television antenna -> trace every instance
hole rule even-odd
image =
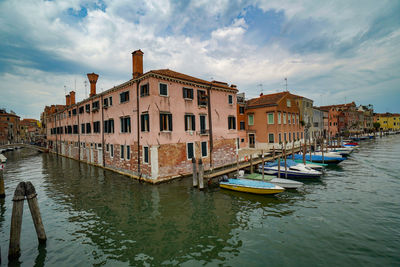
[[[260,95],[263,94],[263,86],[262,88],[263,85],[261,83],[257,85],[260,89],[259,88],[260,92]]]
[[[287,77],[284,78],[285,82],[285,86],[287,92],[288,91],[287,86]]]
[[[85,98],[87,98],[87,80],[84,80],[85,92]]]

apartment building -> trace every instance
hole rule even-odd
[[[4,109],[0,109],[0,144],[16,143],[20,141],[19,136],[19,129],[20,117],[18,116],[13,112],[12,111],[8,112]]]
[[[142,178],[150,182],[156,182],[183,176],[192,173],[192,158],[203,159],[205,169],[220,167],[235,162],[237,147],[237,91],[236,86],[217,81],[207,81],[167,69],[153,70],[143,73],[143,51],[137,50],[132,53],[132,79],[99,94],[96,91],[96,84],[99,76],[94,73],[88,74],[90,85],[90,97],[78,103],[75,102],[75,91],[66,96],[66,106],[62,111],[45,115],[48,143],[50,151],[69,157]]]
[[[304,138],[304,129],[300,122],[300,110],[296,103],[297,96],[293,95],[287,92],[278,93],[265,95],[261,94],[260,97],[248,100],[245,111],[247,123],[247,131],[248,145],[250,148],[267,149],[276,148],[283,143],[290,143],[294,140],[300,140]]]

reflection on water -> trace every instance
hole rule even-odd
[[[34,184],[38,193],[38,199],[48,239],[46,246],[38,246],[33,224],[26,203],[24,207],[24,219],[22,227],[20,264],[28,266],[129,265],[222,265],[280,266],[285,265],[349,265],[353,264],[374,265],[378,264],[395,265],[400,261],[396,251],[400,243],[392,232],[400,228],[400,211],[398,205],[400,198],[399,179],[393,172],[393,168],[400,174],[400,167],[379,163],[372,157],[383,154],[394,162],[399,161],[400,139],[396,136],[389,141],[382,139],[367,142],[345,162],[336,167],[329,167],[326,174],[320,179],[304,182],[305,186],[298,190],[290,190],[275,196],[260,196],[220,189],[214,185],[202,192],[191,187],[191,178],[158,185],[150,185],[92,166],[62,157],[23,150],[7,153],[9,160],[5,173],[7,198],[5,202],[0,202],[0,231],[2,260],[6,259],[12,205],[11,196],[19,181],[28,180]],[[378,168],[380,179],[378,184],[374,173]]]

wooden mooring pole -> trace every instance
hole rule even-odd
[[[197,167],[196,160],[193,156],[192,160],[193,172],[193,187],[197,187],[198,186],[197,171]]]
[[[284,154],[284,158],[285,172],[285,177],[287,180],[287,162],[286,147],[286,141],[285,143]]]
[[[292,151],[292,158],[294,161],[295,157],[295,142],[293,137]]]
[[[11,219],[10,236],[9,251],[8,258],[11,260],[19,258],[20,254],[20,241],[21,229],[23,214],[23,207],[25,196],[27,199],[28,203],[36,231],[39,243],[46,243],[46,236],[43,225],[38,204],[36,191],[34,187],[31,182],[20,182],[14,192],[12,214]]]
[[[43,224],[40,213],[39,205],[38,204],[37,195],[34,187],[31,182],[26,182],[25,185],[25,191],[28,204],[37,235],[39,243],[45,243],[47,238],[45,232]]]
[[[252,154],[250,154],[250,173],[253,174],[253,161]]]
[[[0,169],[0,198],[5,198],[6,195],[5,194],[4,176],[3,169]]]
[[[199,189],[202,190],[204,189],[204,169],[202,159],[199,159],[198,163],[199,165],[199,177],[198,175],[199,183]]]
[[[261,154],[262,160],[262,179],[264,182],[264,153],[262,149],[261,153],[262,155]]]
[[[15,259],[19,258],[20,254],[20,238],[22,221],[23,211],[23,207],[25,196],[25,182],[20,182],[16,188],[14,193],[13,202],[12,215],[11,219],[10,236],[9,250],[8,259]]]

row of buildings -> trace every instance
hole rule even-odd
[[[348,104],[320,107],[315,107],[311,99],[286,92],[259,96],[253,99],[246,99],[244,93],[239,93],[235,85],[217,81],[207,81],[167,69],[152,70],[143,73],[143,51],[137,50],[132,53],[132,78],[126,82],[97,94],[96,85],[99,76],[94,73],[87,74],[90,84],[90,96],[78,103],[75,98],[75,92],[71,91],[66,97],[65,105],[46,106],[41,118],[47,137],[47,146],[52,152],[134,176],[153,182],[157,182],[183,176],[191,173],[193,158],[202,159],[205,169],[212,169],[235,163],[239,149],[267,149],[283,143],[290,143],[329,135],[348,134],[373,130],[373,106],[356,106],[354,102]]]
[[[33,119],[22,119],[12,111],[8,112],[4,109],[0,109],[0,145],[15,143],[37,143],[43,141],[44,133],[40,121]]]

